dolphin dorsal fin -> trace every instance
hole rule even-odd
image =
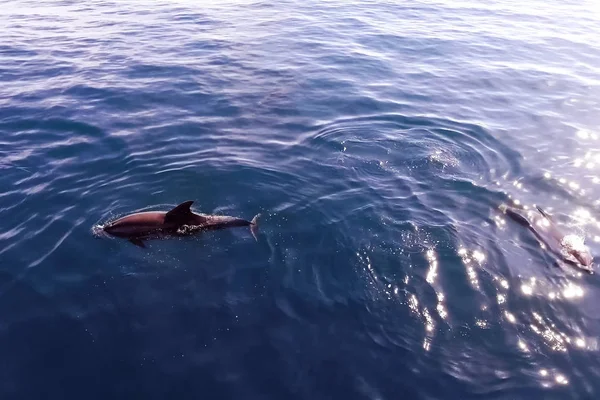
[[[185,221],[192,213],[190,208],[194,201],[187,201],[180,204],[168,212],[165,217],[165,222],[171,222],[176,223],[179,221]]]
[[[549,220],[553,220],[552,219],[541,207],[536,205],[537,210],[543,215],[541,216],[543,216]]]

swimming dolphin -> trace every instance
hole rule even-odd
[[[118,219],[102,227],[103,231],[110,235],[127,239],[134,244],[141,247],[145,247],[144,240],[154,238],[158,238],[170,236],[186,236],[203,231],[237,227],[249,226],[252,234],[255,239],[258,228],[257,220],[261,214],[256,215],[251,221],[229,216],[201,215],[191,211],[192,201],[185,201],[168,212],[162,211],[150,211],[131,214]]]
[[[515,209],[510,207],[505,207],[504,212],[514,220],[532,231],[538,240],[544,244],[546,248],[556,253],[556,249],[559,249],[558,254],[566,261],[590,273],[593,273],[593,258],[588,248],[581,237],[573,234],[564,234],[558,229],[550,216],[540,207],[535,206],[540,215],[535,214],[529,219],[521,213]]]

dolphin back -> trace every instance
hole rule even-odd
[[[511,217],[511,218],[523,226],[531,228],[532,227],[530,221],[523,215],[516,210],[512,208],[509,207],[505,209],[506,216],[507,215]]]

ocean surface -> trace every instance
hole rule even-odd
[[[542,206],[562,230],[581,236],[600,262],[600,4],[594,0],[472,1],[431,0],[401,1],[105,1],[17,1],[0,3],[0,371],[0,399],[596,399],[600,397],[600,265],[592,276],[564,263],[524,227],[504,216],[501,205]],[[98,234],[99,227],[126,213],[150,209],[167,210],[189,199],[197,212],[249,218],[262,212],[257,242],[246,228],[227,229],[186,238],[148,241],[145,250],[124,240]]]

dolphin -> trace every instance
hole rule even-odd
[[[192,212],[191,207],[194,201],[185,201],[169,211],[149,211],[130,214],[113,221],[102,227],[103,231],[110,235],[127,239],[132,243],[141,247],[145,247],[144,240],[172,236],[188,236],[202,231],[249,226],[252,234],[256,240],[259,213],[251,221],[229,216],[203,215]]]
[[[585,246],[583,239],[577,235],[571,234],[565,234],[559,230],[551,217],[541,207],[535,206],[540,215],[535,214],[528,218],[516,209],[509,207],[504,207],[504,213],[517,222],[531,230],[539,241],[544,244],[546,248],[558,255],[566,261],[589,273],[593,273],[593,258],[587,246]],[[559,249],[558,253],[555,249]]]

